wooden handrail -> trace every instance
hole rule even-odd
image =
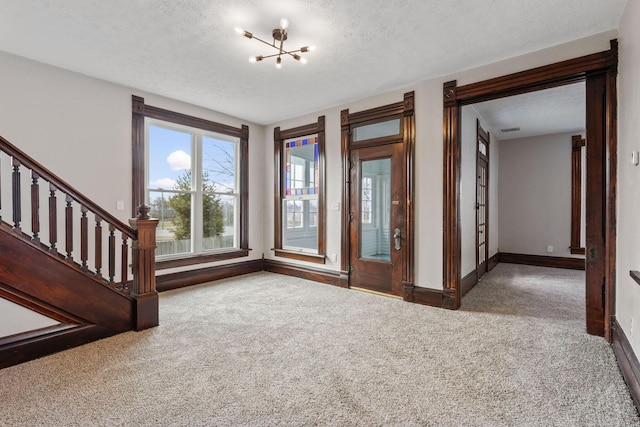
[[[98,216],[132,239],[137,239],[135,231],[130,227],[104,209],[99,206],[45,167],[41,164],[31,158],[0,135],[0,150],[17,160],[20,164],[37,173],[37,175],[55,186],[55,188],[72,197],[75,201],[84,206],[90,211]]]

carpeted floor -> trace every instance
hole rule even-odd
[[[269,273],[259,273],[161,294],[161,327],[139,333],[131,332],[0,371],[0,426],[169,425],[246,426],[330,425],[339,426],[627,426],[640,425],[638,415],[619,372],[612,350],[603,339],[587,335],[584,330],[584,272],[500,264],[463,299],[463,310],[449,311]]]

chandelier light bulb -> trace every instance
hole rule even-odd
[[[276,67],[277,69],[281,69],[282,68],[281,57],[278,57],[276,60]]]
[[[254,56],[253,56],[249,58],[249,62],[252,63],[256,63],[257,61],[256,57]]]
[[[303,56],[300,60],[301,63],[303,64],[307,64],[307,59],[304,57]]]
[[[234,29],[237,34],[242,35],[244,34],[244,30],[240,27],[236,26]]]
[[[280,28],[284,30],[288,28],[289,24],[289,23],[288,19],[284,18],[281,18],[280,23]]]

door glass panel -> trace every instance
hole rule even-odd
[[[400,118],[357,127],[352,129],[352,141],[356,142],[364,140],[396,135],[400,135]]]
[[[390,261],[391,247],[390,224],[391,190],[391,158],[386,158],[362,162],[361,170],[362,174],[360,190],[360,250],[361,258]]]

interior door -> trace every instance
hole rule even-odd
[[[401,143],[397,143],[350,150],[351,173],[350,232],[350,244],[351,286],[394,295],[402,296],[402,284],[403,246],[405,234],[404,213],[405,207],[403,197],[405,193],[403,175],[403,147]]]
[[[477,275],[479,280],[488,270],[488,193],[489,171],[489,134],[481,128],[478,121],[477,128],[477,165],[476,170],[477,174],[476,203],[476,208],[477,212],[476,219],[476,244],[477,242],[476,255]]]

